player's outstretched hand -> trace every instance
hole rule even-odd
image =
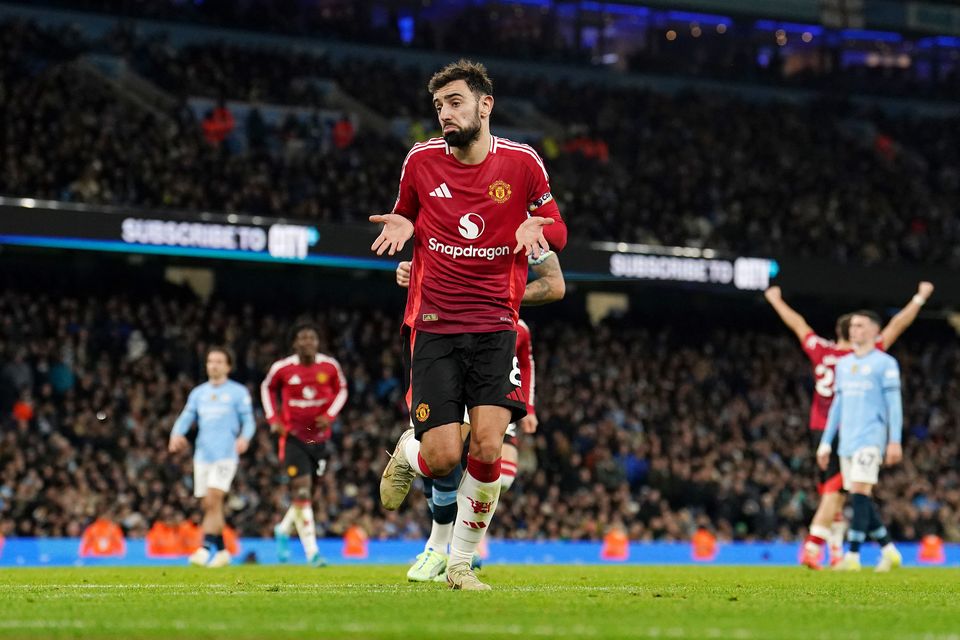
[[[242,437],[238,437],[235,442],[235,449],[237,454],[242,455],[248,450],[249,446],[249,440]]]
[[[901,462],[903,455],[901,443],[888,443],[886,450],[884,465],[893,466]]]
[[[934,286],[931,282],[925,281],[919,282],[918,290],[918,294],[925,299],[929,299],[934,291]]]
[[[282,422],[278,421],[270,422],[270,429],[271,433],[275,433],[281,436],[286,435],[286,429]]]
[[[825,471],[828,466],[832,449],[830,445],[826,444],[822,444],[817,448],[816,457],[817,463],[820,469]]]
[[[550,250],[549,246],[543,234],[542,227],[551,225],[556,221],[552,218],[537,216],[531,216],[524,221],[518,228],[516,232],[517,245],[514,250],[514,254],[524,251],[526,255],[538,259],[542,253]]]
[[[408,288],[409,287],[412,264],[410,261],[401,261],[398,265],[396,271],[396,281],[398,285],[404,288]]]
[[[522,431],[527,434],[531,434],[536,433],[538,425],[538,419],[535,413],[529,413],[519,421]]]
[[[407,241],[414,235],[414,225],[410,220],[397,214],[370,215],[369,222],[384,224],[380,234],[371,247],[378,255],[383,255],[385,251],[390,257],[402,249]]]
[[[170,453],[178,453],[187,449],[188,445],[188,441],[184,436],[178,435],[171,435],[169,442],[168,449]]]
[[[320,415],[315,419],[315,423],[316,427],[324,431],[330,428],[330,419],[325,415]]]
[[[772,286],[765,290],[764,295],[767,301],[772,304],[782,299],[782,292],[780,286]]]

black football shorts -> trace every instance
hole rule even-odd
[[[517,336],[516,331],[502,331],[486,333],[437,334],[414,330],[404,326],[404,349],[408,407],[418,441],[428,429],[446,424],[459,423],[463,420],[465,410],[478,406],[501,406],[511,411],[510,422],[515,422],[526,415],[526,407],[520,386],[520,372],[515,352]]]

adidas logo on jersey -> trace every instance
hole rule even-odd
[[[301,380],[299,376],[295,374],[289,379],[288,383],[293,385],[297,385],[301,384]]]
[[[428,194],[433,197],[446,198],[452,198],[452,195],[449,189],[445,183],[441,183],[441,185]]]

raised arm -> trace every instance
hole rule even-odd
[[[537,306],[561,300],[565,294],[565,282],[558,257],[554,252],[550,251],[545,256],[541,256],[541,260],[532,262],[530,266],[537,278],[527,283],[521,304],[525,306]]]
[[[894,316],[890,320],[881,332],[884,350],[888,350],[911,324],[915,321],[921,308],[933,293],[934,287],[932,283],[924,281],[919,283],[917,292],[907,304]]]
[[[803,316],[798,313],[787,304],[782,298],[782,293],[780,287],[774,286],[767,289],[764,294],[765,298],[770,304],[787,327],[791,329],[802,343],[808,335],[812,333],[812,329]]]

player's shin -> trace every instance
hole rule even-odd
[[[279,524],[277,525],[276,530],[285,535],[289,535],[292,534],[295,528],[295,524],[300,515],[301,510],[296,501],[293,501]]]
[[[318,549],[316,538],[316,528],[313,510],[309,503],[299,507],[300,517],[295,520],[296,529],[304,550],[307,559],[311,560],[317,555]]]
[[[430,536],[424,549],[431,549],[446,554],[453,530],[453,524],[456,518],[458,509],[457,497],[462,475],[462,469],[458,466],[455,470],[446,476],[432,481],[432,523]]]
[[[470,566],[473,556],[489,525],[497,507],[500,493],[500,459],[490,462],[484,462],[468,455],[467,471],[461,483],[457,498],[458,509],[453,531],[449,566],[460,565]]]
[[[511,488],[516,478],[517,472],[517,465],[513,462],[504,460],[502,461],[500,482],[502,491],[506,491]]]
[[[881,546],[885,546],[891,544],[891,538],[881,519],[878,508],[872,500],[870,502],[870,518],[868,531],[869,537],[877,541]]]
[[[838,509],[835,515],[835,518],[830,527],[830,537],[828,538],[831,562],[839,561],[843,554],[843,545],[847,529],[847,524],[842,509]]]
[[[853,516],[848,534],[848,539],[850,543],[850,553],[859,555],[860,547],[862,543],[866,540],[867,533],[870,523],[872,507],[870,497],[859,493],[854,493],[852,497],[853,512]]]

